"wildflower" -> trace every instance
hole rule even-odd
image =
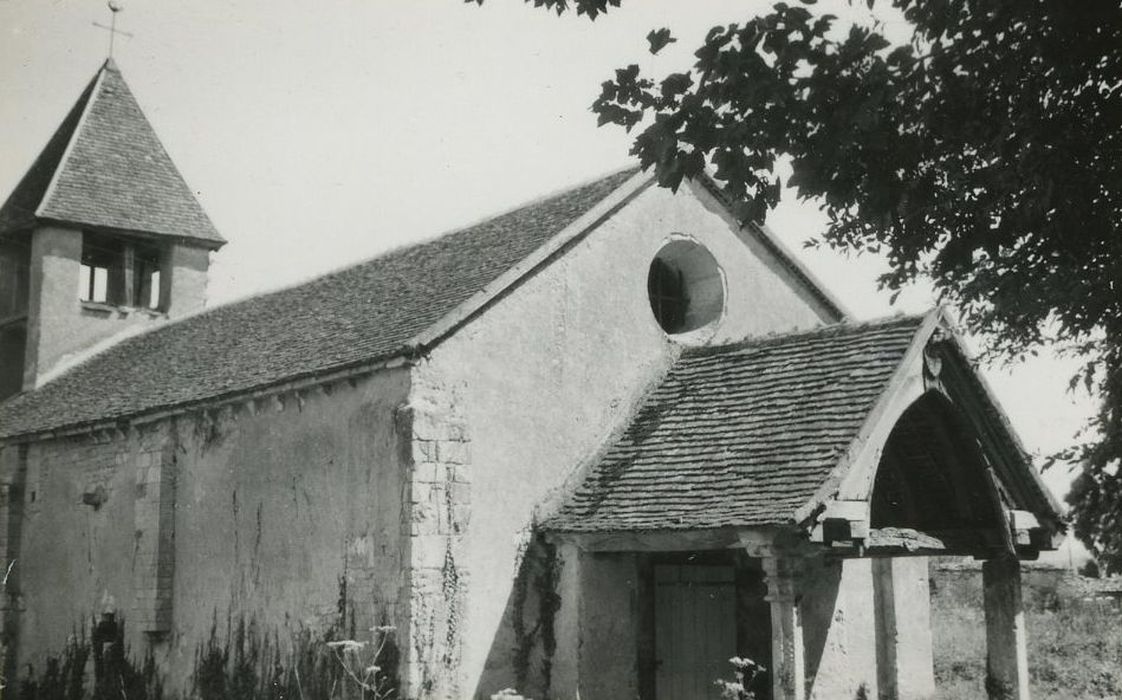
[[[366,646],[366,642],[362,642],[353,640],[340,640],[336,641],[327,642],[328,647],[338,650],[341,650],[345,653],[356,653],[362,650]]]

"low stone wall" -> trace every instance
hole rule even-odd
[[[1103,599],[1115,605],[1122,605],[1122,577],[1092,578],[1082,576],[1069,569],[1026,562],[1021,565],[1025,609],[1044,610],[1057,609],[1063,600],[1084,599]],[[933,560],[930,573],[932,600],[950,597],[957,601],[982,606],[982,584],[981,563],[973,560]]]

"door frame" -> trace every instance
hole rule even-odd
[[[677,552],[642,552],[637,554],[637,596],[638,600],[637,661],[639,699],[644,700],[656,700],[656,660],[655,618],[656,604],[654,570],[658,564],[681,565],[732,566],[735,574],[736,604],[737,655],[751,659],[767,668],[771,667],[771,628],[770,605],[765,599],[766,589],[761,561],[750,557],[744,551],[727,549]],[[760,700],[771,700],[770,679],[764,674],[754,687]],[[732,668],[730,664],[728,678],[732,677]]]

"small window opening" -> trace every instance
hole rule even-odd
[[[82,259],[80,271],[80,300],[153,309],[160,309],[164,301],[160,296],[160,252],[157,247],[106,235],[84,233]]]

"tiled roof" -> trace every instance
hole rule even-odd
[[[635,174],[635,169],[623,171],[437,239],[396,251],[298,286],[221,307],[124,340],[33,391],[13,397],[0,406],[0,438],[126,417],[248,390],[298,377],[313,375],[407,352],[412,339],[528,256]]]
[[[597,532],[775,525],[793,523],[794,512],[811,498],[826,479],[898,368],[924,317],[903,317],[859,325],[840,324],[813,331],[714,348],[695,349],[684,352],[658,388],[647,398],[620,439],[611,446],[546,526],[554,531]]]
[[[37,220],[56,221],[85,226],[106,228],[193,239],[215,248],[225,243],[172,162],[111,59],[104,64],[0,210],[0,234],[26,229]]]

